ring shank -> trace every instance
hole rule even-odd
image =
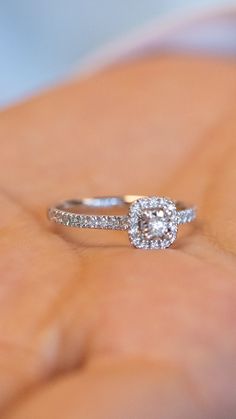
[[[86,198],[66,200],[59,204],[54,207],[56,208],[65,210],[74,208],[80,206],[84,206],[96,208],[107,208],[117,206],[125,206],[129,205],[133,202],[138,199],[143,198],[143,196],[127,195],[123,195],[125,196],[97,197]],[[177,211],[185,210],[188,208],[184,203],[180,201],[175,201]]]
[[[127,195],[123,195],[125,196],[106,196],[86,198],[68,200],[64,201],[56,206],[56,208],[66,210],[74,207],[83,206],[91,207],[96,208],[107,208],[117,206],[121,206],[128,205],[135,201],[137,199],[141,198],[141,196]]]

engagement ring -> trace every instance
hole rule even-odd
[[[169,247],[176,239],[179,225],[192,222],[196,217],[196,209],[193,207],[188,207],[177,201],[177,202],[165,197],[143,197],[127,195],[119,197],[99,197],[65,201],[48,210],[48,216],[51,221],[71,227],[110,230],[123,230],[128,232],[130,242],[134,247],[142,249],[164,249]],[[106,208],[106,209],[115,207],[128,207],[128,211],[123,215],[112,215],[86,214],[86,208],[92,208],[96,213],[95,209]]]

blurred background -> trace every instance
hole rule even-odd
[[[148,49],[182,50],[194,52],[201,50],[205,53],[218,54],[236,55],[236,0],[231,1],[217,0],[167,0],[121,0],[117,1],[103,0],[90,1],[72,0],[0,0],[0,107],[8,106],[73,75],[91,71],[97,67],[129,55],[139,54]]]

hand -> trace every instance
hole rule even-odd
[[[0,410],[3,419],[120,419],[235,418],[236,412],[236,335],[235,331],[236,311],[236,246],[235,149],[236,127],[235,95],[236,89],[235,64],[224,60],[176,57],[147,59],[113,68],[86,80],[56,89],[24,104],[3,112],[0,116],[1,153],[0,238]],[[83,231],[52,226],[46,219],[46,208],[59,200],[87,195],[116,195],[125,193],[168,196],[195,204],[199,207],[199,220],[194,229],[184,227],[174,247],[165,251],[142,251],[131,248],[124,232]]]

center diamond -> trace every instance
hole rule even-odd
[[[138,248],[144,248],[163,249],[168,247],[175,241],[178,227],[177,214],[175,203],[168,198],[152,197],[143,197],[145,198],[140,198],[133,203],[130,208],[130,224],[129,235],[131,243]]]
[[[167,221],[164,216],[164,212],[161,210],[157,211],[153,210],[148,210],[143,213],[143,214],[140,219],[140,229],[143,233],[144,235],[147,239],[160,238],[164,236],[168,231],[168,226]]]

